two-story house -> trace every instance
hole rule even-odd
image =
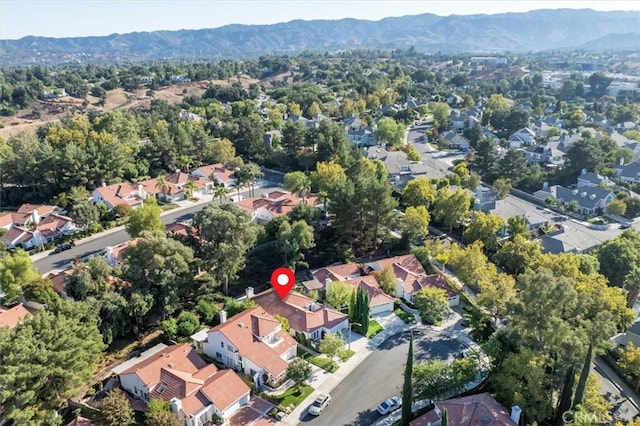
[[[620,165],[615,167],[616,177],[626,182],[631,183],[640,182],[640,161],[635,161],[625,165]]]
[[[551,186],[544,186],[543,189],[535,192],[534,196],[544,201],[549,197],[567,204],[571,203],[575,201],[578,206],[577,213],[587,216],[593,216],[605,211],[607,205],[616,197],[612,190],[598,187],[584,187],[571,189],[558,185]]]
[[[237,371],[242,372],[252,378],[256,386],[267,385],[275,388],[285,380],[289,361],[296,356],[297,343],[282,327],[281,323],[275,319],[261,307],[257,307],[242,312],[227,320],[225,311],[220,312],[220,324],[209,330],[206,341],[203,346],[203,352],[213,359]]]
[[[238,206],[249,213],[253,222],[262,224],[267,223],[277,217],[283,216],[289,213],[299,204],[303,202],[320,210],[324,206],[316,195],[308,195],[303,199],[294,194],[280,190],[275,190],[258,197],[243,199],[238,202]]]
[[[212,184],[221,185],[228,188],[235,186],[237,183],[237,178],[232,170],[227,169],[225,165],[220,163],[209,165],[199,167],[192,172],[191,173],[192,176],[199,178],[212,180]],[[207,189],[212,190],[211,185]]]
[[[227,419],[241,407],[247,404],[250,398],[250,388],[233,370],[220,370],[213,364],[209,364],[202,359],[195,349],[186,344],[168,346],[152,354],[147,354],[138,362],[128,362],[120,368],[113,369],[119,376],[121,387],[145,405],[152,399],[160,399],[170,403],[171,410],[179,417],[185,426],[200,426],[215,419],[214,415],[222,419]]]

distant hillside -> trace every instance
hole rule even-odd
[[[59,38],[27,37],[17,40],[0,40],[0,61],[5,64],[45,62],[137,60],[172,58],[201,58],[248,57],[271,53],[298,53],[304,50],[331,51],[359,48],[390,49],[415,47],[418,51],[451,53],[466,52],[486,53],[497,52],[527,52],[556,49],[587,48],[591,45],[598,50],[617,50],[632,47],[640,32],[640,12],[599,12],[588,9],[575,10],[559,9],[516,13],[442,17],[431,14],[383,19],[375,22],[355,19],[304,21],[300,20],[271,25],[230,25],[214,29],[144,32],[98,37]]]

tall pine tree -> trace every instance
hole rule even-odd
[[[590,343],[585,358],[583,366],[578,383],[576,389],[574,397],[573,405],[574,409],[577,405],[581,404],[584,397],[584,395],[587,379],[590,372],[590,368],[593,355],[593,343]]]
[[[574,367],[570,366],[567,372],[564,385],[562,391],[556,415],[559,423],[562,423],[563,415],[571,409],[572,405],[571,405],[573,393],[573,387],[575,379]]]
[[[413,390],[412,383],[413,361],[413,336],[411,336],[405,368],[404,377],[404,381],[402,393],[402,405],[401,420],[403,426],[408,426],[411,420],[412,414]]]
[[[445,408],[442,413],[441,424],[441,426],[449,426],[448,414],[448,410]]]

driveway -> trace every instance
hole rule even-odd
[[[403,374],[411,332],[406,332],[392,337],[387,340],[368,357],[331,392],[332,400],[331,404],[318,418],[308,415],[300,420],[301,423],[321,426],[348,425],[361,425],[372,424],[381,417],[376,410],[376,406],[383,400],[395,395],[399,395],[403,381]],[[460,342],[452,338],[443,336],[425,329],[417,329],[412,331],[414,336],[414,364],[420,362],[436,359],[448,360],[452,361],[455,355],[465,347]]]

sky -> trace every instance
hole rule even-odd
[[[144,31],[214,28],[230,24],[270,24],[298,20],[354,18],[358,19],[377,20],[387,17],[432,13],[440,16],[518,12],[541,9],[567,8],[572,9],[589,8],[602,11],[621,10],[640,11],[640,0],[617,1],[613,0],[593,1],[572,0],[568,1],[484,0],[467,1],[459,0],[440,1],[436,0],[391,1],[375,0],[362,1],[346,0],[318,1],[314,0],[238,0],[232,1],[218,0],[31,0],[0,0],[0,39],[17,39],[29,35],[54,37],[101,36],[117,33]]]

